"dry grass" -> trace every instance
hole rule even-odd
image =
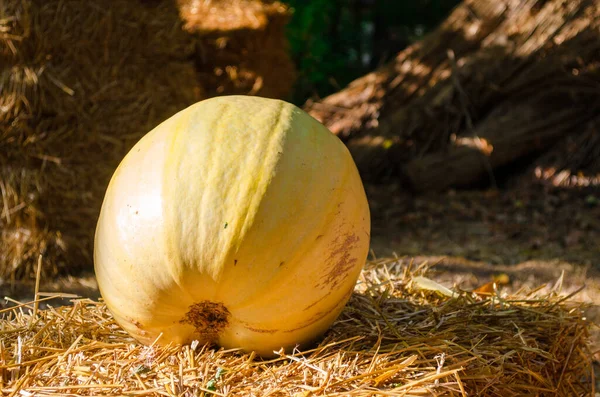
[[[89,300],[74,300],[72,306],[39,310],[35,302],[24,303],[2,312],[4,318],[0,323],[0,390],[3,396],[88,395],[143,395],[190,396],[195,395],[292,396],[344,395],[348,396],[387,395],[410,396],[593,396],[593,373],[587,344],[589,324],[582,318],[582,305],[574,303],[570,296],[562,297],[556,292],[521,291],[513,297],[494,292],[488,295],[460,292],[453,298],[416,286],[414,279],[426,271],[426,266],[414,267],[393,259],[368,263],[346,309],[318,346],[308,351],[280,352],[278,358],[266,361],[252,355],[200,346],[149,347],[138,344],[117,326],[103,303]]]
[[[117,164],[134,142],[165,118],[205,96],[192,62],[185,61],[192,55],[193,39],[183,31],[175,4],[165,1],[150,6],[137,1],[94,2],[25,0],[0,3],[0,61],[3,66],[0,78],[0,146],[4,151],[0,157],[0,281],[33,277],[37,255],[42,252],[47,260],[44,272],[47,278],[60,271],[91,262],[91,245],[95,224],[106,185]]]

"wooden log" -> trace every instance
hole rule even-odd
[[[494,169],[508,164],[514,160],[535,152],[539,152],[547,148],[559,138],[572,131],[583,122],[590,119],[592,115],[582,109],[566,108],[542,118],[538,117],[540,113],[539,105],[526,102],[521,104],[505,103],[499,106],[485,119],[481,121],[472,135],[459,138],[444,151],[434,152],[400,165],[405,180],[414,191],[434,191],[443,190],[451,186],[463,186],[486,178],[495,185]],[[585,121],[580,118],[580,114],[587,114]]]
[[[544,149],[566,134],[579,133],[592,113],[600,113],[600,11],[598,2],[582,0],[565,1],[559,0],[466,0],[457,7],[443,24],[423,40],[402,51],[393,62],[353,82],[343,90],[320,101],[307,102],[305,108],[334,132],[348,145],[365,180],[376,181],[391,177],[405,180],[418,191],[472,183],[499,166],[507,164],[527,154]],[[488,157],[462,144],[478,137],[494,148]],[[545,123],[557,117],[562,121]],[[542,127],[534,127],[539,122],[544,123]]]

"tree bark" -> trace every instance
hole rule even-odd
[[[443,24],[423,40],[400,52],[393,62],[353,82],[343,90],[320,101],[308,101],[304,108],[328,127],[348,145],[364,179],[376,181],[391,177],[401,179],[416,190],[436,190],[458,185],[466,185],[484,178],[493,178],[493,170],[529,154],[545,149],[567,134],[578,133],[589,120],[600,114],[600,5],[593,0],[467,0],[457,7]]]

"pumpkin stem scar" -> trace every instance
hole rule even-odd
[[[196,333],[205,341],[214,342],[222,330],[228,326],[230,314],[229,310],[221,303],[208,301],[206,300],[190,305],[188,311],[185,315],[179,322],[183,324],[190,324],[196,328]]]

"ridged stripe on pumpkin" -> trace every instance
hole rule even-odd
[[[346,150],[338,139],[319,130],[324,127],[284,102],[276,102],[278,106],[265,106],[248,109],[241,103],[230,100],[208,114],[204,112],[189,112],[178,123],[177,130],[167,157],[170,161],[166,164],[165,183],[166,196],[173,199],[165,202],[165,215],[172,230],[165,235],[172,237],[167,243],[171,261],[175,261],[173,277],[175,282],[182,283],[181,274],[188,268],[196,268],[209,274],[215,282],[235,263],[236,254],[249,229],[254,226],[255,216],[264,202],[266,192],[279,166],[295,166],[280,157],[281,152],[307,160],[314,157],[305,152],[310,150],[323,152],[317,163],[304,165],[314,174],[326,173],[336,180],[335,185],[344,186],[353,169],[347,161],[340,162],[335,154],[329,156],[325,149]],[[306,199],[318,206],[316,213],[304,222],[316,224],[303,230],[289,230],[289,236],[282,236],[294,244],[288,243],[289,251],[296,253],[295,257],[283,257],[286,268],[279,272],[265,271],[266,280],[255,274],[255,293],[238,284],[238,293],[246,296],[242,303],[233,296],[222,298],[229,302],[228,307],[253,305],[258,296],[269,295],[278,290],[277,286],[297,270],[293,268],[303,264],[301,259],[307,250],[314,250],[314,239],[326,230],[334,214],[335,198],[340,195],[339,191],[314,191],[311,178],[304,180],[305,196],[296,197],[296,205],[304,210]],[[254,263],[255,259],[247,253],[270,247],[266,245],[261,247],[244,247],[244,261],[239,266],[256,266],[261,270],[267,266],[263,263]],[[313,291],[304,298],[306,307],[321,300],[327,292]],[[303,118],[305,129],[289,130],[290,121],[295,117]],[[241,111],[255,119],[242,124],[233,113]],[[232,291],[224,282],[244,283],[243,279],[231,280],[227,278],[214,288]],[[188,197],[202,197],[196,208],[189,209]],[[202,164],[221,164],[209,170],[198,166]],[[198,170],[198,174],[191,177],[192,183],[187,182],[190,178],[188,170]],[[242,142],[257,142],[254,147],[246,148]],[[211,207],[208,203],[223,203],[223,207]],[[330,302],[332,311],[339,302]],[[202,258],[200,262],[194,262],[189,258]],[[201,129],[214,133],[196,133]],[[251,131],[247,125],[259,126]],[[206,296],[202,299],[215,299],[215,296]],[[183,181],[178,175],[187,175]],[[218,235],[216,243],[211,239]],[[278,262],[277,258],[269,258],[274,262]],[[294,328],[300,324],[288,324]],[[196,228],[203,223],[204,229]],[[287,221],[281,220],[283,227]]]
[[[281,151],[282,136],[286,129],[281,126],[285,118],[281,111],[289,112],[289,108],[284,108],[282,103],[277,108],[264,107],[260,113],[249,116],[259,119],[275,121],[274,125],[267,125],[263,128],[249,129],[250,123],[241,124],[244,119],[235,116],[236,109],[225,101],[212,113],[190,111],[179,122],[167,157],[164,186],[165,196],[172,198],[164,203],[165,224],[171,229],[165,235],[169,237],[167,245],[170,258],[177,265],[170,267],[178,272],[173,275],[174,280],[180,280],[185,269],[196,269],[207,274],[216,282],[220,280],[227,257],[237,250],[254,221],[255,216],[271,179]],[[243,142],[257,142],[253,147],[245,147]],[[201,133],[202,128],[210,133]],[[222,203],[216,208],[213,203]],[[194,174],[190,175],[190,170],[194,170]]]

